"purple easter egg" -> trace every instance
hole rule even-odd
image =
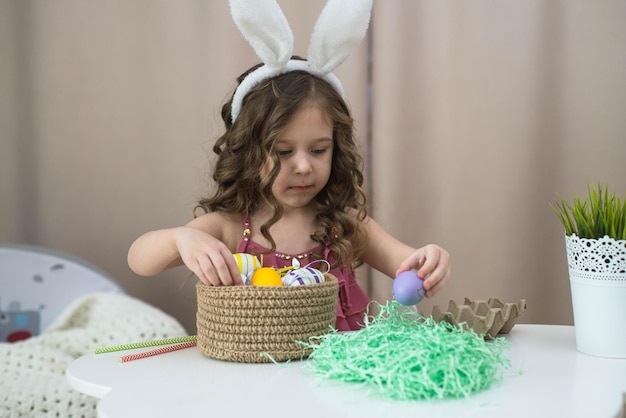
[[[422,286],[423,282],[414,271],[406,271],[399,274],[394,280],[392,288],[392,292],[395,299],[396,300],[403,305],[408,306],[414,305],[420,302],[426,294]]]

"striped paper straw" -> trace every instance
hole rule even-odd
[[[99,348],[94,349],[94,354],[98,354],[119,351],[156,346],[172,344],[185,342],[196,341],[197,336],[186,336],[163,339],[151,341],[134,343],[122,345]]]
[[[144,358],[157,355],[179,350],[196,346],[196,341],[189,341],[182,343],[173,345],[145,352],[129,355],[121,356],[119,360],[122,362],[126,362]]]

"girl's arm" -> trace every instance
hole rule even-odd
[[[129,249],[127,259],[129,267],[136,273],[143,276],[153,276],[169,268],[183,264],[176,245],[176,240],[175,236],[178,228],[171,228],[147,232],[135,240]]]
[[[186,226],[151,231],[139,237],[131,246],[128,253],[128,263],[131,269],[137,274],[147,276],[155,275],[169,268],[185,264],[203,282],[208,285],[224,285],[241,284],[241,278],[231,250],[228,245],[223,242],[230,234],[225,233],[231,224],[221,213],[210,213],[199,217],[190,222]]]
[[[423,286],[428,297],[433,295],[448,282],[451,274],[450,257],[447,251],[438,246],[433,244],[417,249],[411,247],[394,238],[372,219],[368,217],[364,222],[368,233],[368,246],[362,260],[367,264],[390,277],[394,277],[404,271],[415,269],[419,277],[424,279]]]

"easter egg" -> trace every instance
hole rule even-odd
[[[319,270],[309,267],[303,267],[305,268],[300,268],[289,271],[282,279],[284,286],[293,286],[311,284],[321,283],[325,281],[324,274]]]
[[[281,277],[278,271],[270,267],[263,267],[256,270],[252,276],[251,285],[256,286],[281,286],[283,285]]]
[[[233,255],[237,263],[238,268],[244,285],[250,284],[251,278],[254,272],[259,268],[261,268],[261,264],[257,256],[245,253],[237,253]]]
[[[420,302],[425,295],[423,287],[422,288],[423,280],[419,278],[416,272],[412,271],[407,271],[399,274],[394,280],[392,288],[392,292],[395,299],[396,300],[403,305],[408,306],[414,305]]]

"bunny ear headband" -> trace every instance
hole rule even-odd
[[[327,81],[343,96],[343,88],[339,79],[331,72],[345,60],[364,37],[368,26],[373,0],[328,0],[317,21],[312,33],[308,50],[308,61],[291,60],[293,49],[293,34],[285,16],[275,0],[230,0],[231,14],[236,25],[255,52],[264,64],[246,76],[234,93],[231,109],[231,117],[233,124],[241,109],[243,99],[253,87],[268,79],[287,72],[299,70],[308,72]]]

